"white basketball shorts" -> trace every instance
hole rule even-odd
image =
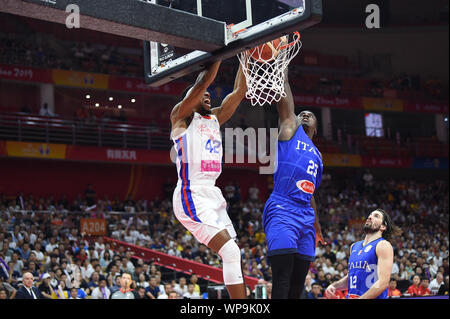
[[[185,228],[201,243],[207,245],[212,238],[219,232],[226,228],[231,238],[236,238],[236,232],[228,215],[226,210],[227,204],[219,188],[214,185],[214,181],[197,181],[199,182],[190,181],[189,185],[183,184],[179,181],[173,195],[173,209],[176,217]]]

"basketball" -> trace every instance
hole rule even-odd
[[[281,45],[279,44],[284,40],[281,38],[270,41],[250,50],[251,56],[253,59],[259,62],[269,62],[273,60],[278,56],[280,49]]]

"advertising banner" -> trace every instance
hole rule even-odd
[[[323,154],[323,160],[324,166],[337,167],[361,167],[362,165],[361,160],[361,156],[360,155],[352,154],[339,154],[327,153]]]
[[[405,106],[404,111],[409,112],[431,113],[444,114],[448,114],[449,108],[449,107],[448,103],[432,102],[421,102],[409,101],[405,101]]]
[[[75,87],[87,88],[104,89],[108,89],[109,76],[107,75],[82,72],[61,70],[53,70],[52,77],[53,75],[53,82],[55,85],[59,85]]]
[[[174,82],[163,85],[159,87],[151,87],[145,83],[143,79],[115,76],[110,76],[109,79],[108,88],[112,90],[127,91],[133,92],[150,93],[156,94],[169,95],[180,96],[186,87],[188,86],[187,83],[182,83]]]
[[[66,149],[66,144],[49,144],[45,143],[25,142],[6,141],[6,151],[8,156],[15,157],[45,158],[50,159],[65,159]]]
[[[84,146],[68,145],[67,150],[66,159],[70,160],[85,161],[119,162],[127,163],[146,164],[171,164],[170,155],[169,151],[132,149],[126,149],[110,147],[88,147]]]
[[[448,170],[449,166],[449,159],[447,158],[433,158],[417,157],[419,158],[414,158],[413,167],[413,168],[424,169],[443,169]]]
[[[413,158],[398,158],[384,157],[366,156],[362,156],[362,163],[364,167],[368,167],[391,168],[411,168],[413,160]]]
[[[334,96],[307,95],[301,94],[295,94],[294,97],[294,102],[300,106],[321,107],[342,108],[347,109],[362,109],[361,98],[346,97]]]
[[[369,98],[364,97],[362,100],[363,107],[365,110],[372,111],[389,111],[402,112],[404,108],[404,104],[403,100],[397,99],[375,98]]]
[[[0,79],[31,82],[46,83],[52,83],[52,71],[50,70],[33,68],[31,67],[27,67],[8,65],[0,64]]]

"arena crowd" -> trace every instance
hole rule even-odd
[[[206,284],[196,274],[168,276],[165,268],[143,260],[131,258],[131,252],[118,253],[100,237],[89,237],[80,232],[80,219],[84,217],[106,218],[110,237],[126,242],[217,267],[221,264],[219,257],[205,246],[197,242],[173,216],[171,200],[171,185],[167,183],[164,187],[165,198],[130,200],[109,199],[107,195],[99,199],[91,186],[82,194],[69,201],[68,196],[42,198],[27,194],[0,194],[0,299],[14,298],[26,271],[33,274],[36,285],[45,298],[57,299],[74,298],[100,299],[108,298],[120,288],[120,275],[126,271],[132,274],[132,287],[142,299],[168,298],[205,298]],[[390,213],[394,223],[402,229],[402,235],[391,241],[395,254],[389,293],[390,298],[448,294],[449,269],[448,262],[448,181],[421,182],[389,179],[377,181],[368,173],[357,180],[334,179],[326,173],[316,197],[324,238],[328,245],[316,247],[316,260],[311,264],[302,298],[321,299],[327,286],[346,275],[350,244],[362,239],[361,224],[373,209],[381,208]],[[242,198],[238,183],[230,183],[221,189],[229,205],[228,211],[237,231],[242,257],[244,274],[258,278],[261,285],[265,285],[270,299],[271,283],[271,269],[266,257],[267,249],[262,224],[262,213],[265,201],[261,198],[259,189],[253,184],[248,191],[248,198]],[[255,291],[249,291],[249,296],[254,297]],[[345,291],[339,297],[345,298]]]

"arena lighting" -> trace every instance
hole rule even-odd
[[[133,98],[132,100],[131,98],[131,102],[134,103],[137,101]]]
[[[113,101],[113,97],[109,97],[109,101]]]
[[[97,103],[96,102],[95,107],[99,107],[100,105],[101,104]]]
[[[121,109],[122,109],[122,105],[118,105],[118,108]]]
[[[86,99],[90,99],[92,97],[89,95],[90,94],[86,95]]]

